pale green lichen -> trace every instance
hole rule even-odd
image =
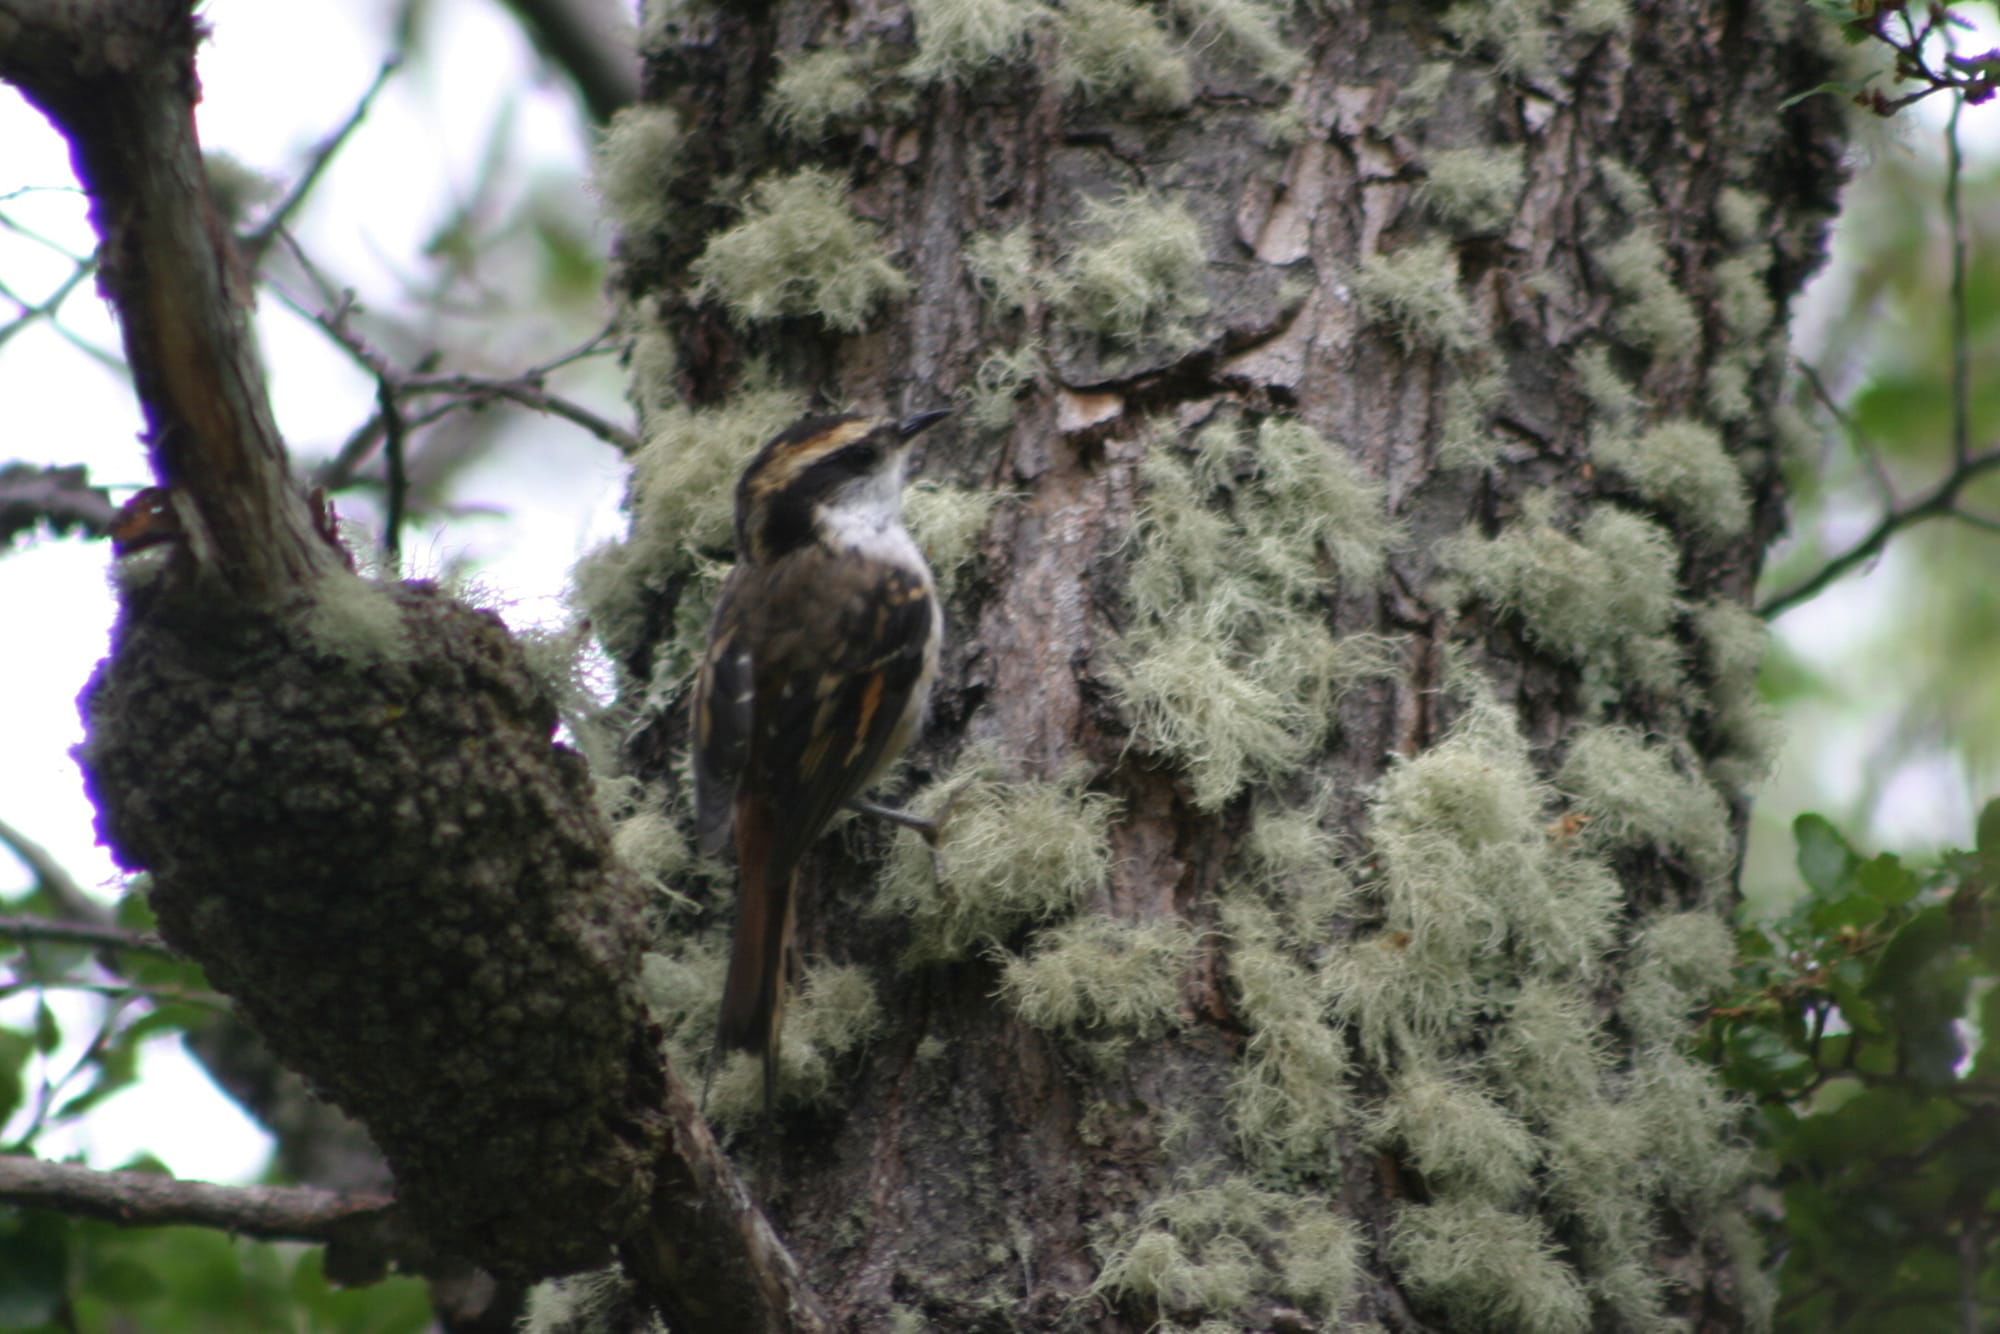
[[[1573,809],[1589,819],[1582,833],[1587,845],[1602,847],[1661,847],[1683,856],[1702,885],[1717,888],[1735,864],[1735,842],[1727,809],[1718,793],[1689,756],[1665,745],[1649,746],[1638,734],[1620,725],[1583,728],[1571,736],[1570,750],[1556,781],[1573,799]]]
[[[975,370],[971,383],[962,390],[966,407],[966,420],[975,427],[989,431],[1002,430],[1013,422],[1021,393],[1039,382],[1043,368],[1042,346],[1038,340],[1030,339],[1011,349],[997,349],[989,353]]]
[[[1736,955],[1734,939],[1725,923],[1712,911],[1700,910],[1655,915],[1639,932],[1625,976],[1620,1015],[1643,1046],[1664,1051],[1685,1043],[1691,1031],[1691,1020],[1700,1008],[1729,987]]]
[[[1437,150],[1425,159],[1426,179],[1417,196],[1436,216],[1474,233],[1504,231],[1512,219],[1525,179],[1524,151],[1521,145],[1497,145]]]
[[[602,1334],[614,1328],[633,1334],[668,1334],[666,1325],[652,1313],[640,1314],[643,1304],[621,1268],[614,1266],[607,1269],[548,1280],[531,1287],[519,1323],[520,1334]]]
[[[1506,1020],[1491,1045],[1492,1065],[1513,1107],[1528,1116],[1546,1121],[1568,1107],[1596,1099],[1610,1066],[1609,1050],[1586,996],[1573,986],[1541,978],[1523,979],[1507,1007]]]
[[[1200,226],[1182,203],[1160,201],[1139,194],[1085,200],[1079,239],[1049,285],[1054,300],[1074,326],[1091,331],[1113,343],[1130,347],[1153,341],[1172,348],[1188,348],[1197,341],[1192,322],[1211,307],[1204,280],[1208,259]]]
[[[1352,283],[1360,308],[1371,320],[1391,327],[1405,347],[1413,351],[1434,347],[1454,352],[1470,352],[1476,341],[1473,312],[1459,285],[1457,256],[1449,242],[1437,237],[1391,254],[1367,255]]]
[[[741,468],[768,438],[798,418],[806,404],[795,392],[770,386],[761,376],[751,375],[743,388],[717,408],[693,409],[676,404],[651,413],[643,446],[634,458],[630,534],[624,541],[604,544],[587,555],[572,572],[573,595],[613,660],[623,664],[642,651],[653,655],[656,677],[671,681],[690,676],[705,633],[709,609],[725,568],[712,553],[726,553],[733,545],[734,485]],[[649,620],[645,598],[676,581],[683,584],[671,633],[662,640]]]
[[[1429,61],[1419,66],[1413,75],[1394,88],[1394,100],[1384,118],[1384,129],[1395,134],[1406,133],[1430,120],[1443,94],[1451,85],[1458,72],[1458,66],[1450,60]]]
[[[1670,535],[1659,525],[1615,506],[1594,506],[1572,539],[1553,524],[1554,496],[1536,492],[1525,499],[1521,516],[1492,539],[1470,531],[1446,542],[1440,554],[1446,566],[1456,572],[1458,587],[1499,610],[1518,614],[1531,641],[1543,649],[1595,670],[1608,689],[1623,681],[1656,691],[1672,690],[1680,680],[1680,652],[1669,633],[1682,606],[1676,594],[1679,552]]]
[[[829,130],[854,121],[867,107],[871,92],[869,72],[876,56],[873,44],[861,47],[840,47],[788,54],[767,95],[764,111],[766,120],[786,136],[809,142],[823,138]]]
[[[1052,16],[1049,7],[1035,0],[911,0],[910,9],[915,22],[918,53],[906,68],[907,76],[919,82],[966,82],[987,69],[1025,59],[1033,30]]]
[[[1550,47],[1558,34],[1546,0],[1463,0],[1447,9],[1439,21],[1441,27],[1465,46],[1493,50],[1496,64],[1502,73],[1528,80],[1537,80],[1548,71]]]
[[[1165,921],[1136,925],[1092,914],[1040,931],[1031,940],[1025,956],[1003,953],[998,992],[1024,1022],[1035,1028],[1088,1034],[1095,1029],[1145,1036],[1177,1025],[1182,977],[1195,951],[1195,936],[1183,922]]]
[[[592,155],[593,182],[609,216],[628,236],[660,232],[666,227],[673,199],[668,187],[674,176],[684,144],[684,133],[677,113],[669,107],[642,104],[623,107],[614,113]]]
[[[1615,429],[1600,432],[1593,440],[1592,455],[1600,465],[1628,479],[1643,498],[1671,511],[1686,525],[1717,540],[1739,537],[1748,527],[1750,496],[1741,472],[1713,428],[1691,419],[1679,418],[1659,423],[1641,434]]]
[[[925,480],[909,487],[904,494],[904,512],[908,529],[927,558],[943,594],[949,599],[960,575],[977,555],[979,543],[1003,494],[986,488],[967,488]]]
[[[1222,923],[1228,943],[1227,966],[1235,1007],[1252,1034],[1230,1089],[1229,1115],[1244,1157],[1267,1174],[1290,1176],[1327,1171],[1336,1160],[1336,1136],[1349,1119],[1346,1045],[1340,1033],[1326,1022],[1311,973],[1284,952],[1288,937],[1274,912],[1263,904],[1237,896],[1225,904]]]
[[[314,581],[299,627],[316,653],[359,667],[404,661],[414,648],[405,626],[403,608],[383,584],[343,570],[334,570]]]
[[[1549,1198],[1583,1229],[1588,1270],[1616,1295],[1616,1303],[1628,1315],[1657,1314],[1661,1278],[1647,1263],[1654,1236],[1653,1199],[1660,1187],[1660,1164],[1642,1111],[1633,1105],[1592,1098],[1569,1105],[1553,1118],[1546,1140],[1546,1180]]]
[[[773,1095],[780,1106],[805,1106],[824,1103],[836,1093],[835,1062],[880,1032],[884,1020],[874,984],[863,970],[850,966],[824,966],[808,971],[796,994],[789,998],[779,1042],[778,1073]],[[747,1053],[738,1053],[721,1062],[709,1084],[706,1111],[721,1128],[738,1129],[755,1123],[762,1115],[765,1096],[762,1059]]]
[[[1436,1306],[1452,1319],[1452,1328],[1470,1331],[1535,1331],[1539,1334],[1582,1334],[1590,1328],[1590,1302],[1574,1272],[1562,1262],[1555,1242],[1539,1219],[1507,1212],[1489,1202],[1469,1199],[1446,1199],[1427,1205],[1404,1205],[1390,1230],[1387,1255],[1404,1283],[1420,1302]]]
[[[1185,58],[1156,14],[1124,0],[1065,0],[1057,19],[1058,47],[1055,75],[1058,88],[1089,103],[1124,101],[1146,111],[1171,111],[1186,107],[1192,96],[1192,76]]]
[[[1715,218],[1725,240],[1733,245],[1747,246],[1761,234],[1762,218],[1768,202],[1763,198],[1734,186],[1727,186],[1718,192],[1715,210]]]
[[[1214,1185],[1173,1191],[1152,1201],[1134,1230],[1110,1243],[1093,1293],[1138,1303],[1163,1322],[1172,1316],[1236,1314],[1260,1291],[1296,1304],[1317,1320],[1332,1321],[1347,1303],[1360,1277],[1360,1232],[1350,1221],[1315,1201],[1261,1189],[1238,1177]]]
[[[662,792],[651,788],[632,809],[612,826],[613,848],[619,860],[638,874],[644,884],[660,897],[684,905],[691,902],[674,887],[694,863],[694,852],[669,813]]]
[[[1695,350],[1700,334],[1700,324],[1693,305],[1673,281],[1671,260],[1653,229],[1642,226],[1598,254],[1599,265],[1622,300],[1617,321],[1619,330],[1636,345],[1667,359],[1679,359]]]
[[[1781,741],[1777,719],[1758,691],[1758,670],[1770,639],[1768,625],[1747,606],[1722,598],[1697,609],[1694,619],[1710,681],[1709,702],[1715,733],[1728,749],[1710,761],[1710,772],[1718,781],[1740,791],[1764,778]]]
[[[1753,366],[1750,357],[1742,350],[1732,348],[1719,355],[1711,364],[1704,386],[1704,395],[1711,414],[1717,420],[1724,423],[1744,422],[1752,418],[1757,408],[1751,396]]]
[[[1219,49],[1233,55],[1270,81],[1283,82],[1293,77],[1305,63],[1304,51],[1288,40],[1280,29],[1286,7],[1268,0],[1172,0],[1172,7],[1189,29],[1189,45],[1202,50]]]
[[[1537,1144],[1526,1125],[1462,1077],[1450,1077],[1421,1066],[1401,1069],[1393,1076],[1388,1094],[1372,1119],[1371,1134],[1376,1141],[1401,1147],[1401,1158],[1421,1173],[1433,1194],[1484,1199],[1502,1207],[1527,1194],[1538,1158]]]
[[[1769,247],[1759,247],[1756,252],[1734,256],[1719,262],[1712,270],[1717,310],[1732,337],[1744,341],[1757,340],[1768,330],[1775,318],[1776,310],[1766,276],[1771,266]]]
[[[1660,1184],[1668,1197],[1685,1209],[1698,1214],[1717,1211],[1740,1187],[1750,1169],[1749,1151],[1733,1137],[1742,1111],[1721,1090],[1713,1068],[1668,1049],[1653,1051],[1635,1071],[1630,1103],[1643,1123],[1652,1153],[1660,1165]]]
[[[1213,810],[1254,777],[1293,770],[1317,748],[1332,725],[1332,710],[1346,688],[1387,669],[1385,642],[1371,637],[1335,638],[1315,603],[1327,590],[1326,560],[1344,576],[1371,581],[1379,572],[1390,535],[1380,490],[1342,450],[1300,421],[1269,418],[1250,436],[1227,424],[1202,433],[1192,468],[1166,449],[1154,449],[1140,467],[1146,493],[1133,533],[1137,549],[1127,582],[1134,626],[1120,639],[1111,677],[1139,735],[1188,767],[1196,805]],[[1218,492],[1233,499],[1233,518],[1220,515],[1205,502]]]
[[[1370,835],[1381,871],[1382,931],[1339,948],[1329,957],[1323,976],[1334,1012],[1356,1026],[1364,1052],[1384,1064],[1396,1053],[1440,1053],[1482,1005],[1485,988],[1500,977],[1580,978],[1595,975],[1612,941],[1621,893],[1602,865],[1550,840],[1544,814],[1552,795],[1534,769],[1512,713],[1478,692],[1443,741],[1386,774],[1375,794]]]
[[[991,308],[1003,313],[1028,310],[1039,297],[1042,278],[1031,228],[1021,226],[1004,233],[983,233],[973,238],[964,251],[964,264]]]
[[[1626,0],[1573,0],[1562,15],[1564,25],[1570,32],[1582,35],[1623,34],[1630,28],[1631,14]]]
[[[1483,374],[1453,381],[1446,389],[1444,416],[1438,443],[1438,462],[1445,468],[1492,466],[1501,447],[1501,441],[1491,427],[1490,416],[1505,397],[1506,382],[1497,375]]]
[[[1597,411],[1614,423],[1620,423],[1634,415],[1639,405],[1638,395],[1613,366],[1609,349],[1601,345],[1593,345],[1577,353],[1572,362],[1579,388]]]
[[[833,173],[809,167],[788,175],[765,177],[752,187],[742,222],[712,236],[689,270],[697,280],[696,297],[720,301],[739,324],[808,315],[843,333],[861,330],[878,306],[907,292],[910,280],[889,260],[875,231],[849,210],[843,183]]]
[[[1644,219],[1654,212],[1657,207],[1650,184],[1640,174],[1623,162],[1610,158],[1600,158],[1597,162],[1598,177],[1606,192],[1622,213],[1633,219]]]
[[[898,840],[878,887],[873,911],[907,921],[912,936],[905,962],[914,964],[963,958],[982,945],[1002,940],[1022,925],[1067,913],[1103,882],[1110,866],[1109,825],[1117,810],[1113,798],[1085,790],[1081,771],[1055,781],[1014,779],[997,748],[977,745],[963,754],[947,775],[920,793],[913,804],[918,813],[944,820],[934,851],[916,839]]]

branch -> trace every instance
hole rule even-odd
[[[155,476],[169,489],[187,541],[180,573],[207,572],[251,601],[267,604],[343,565],[339,552],[317,532],[305,500],[291,481],[246,314],[251,301],[247,274],[210,197],[191,112],[197,90],[193,54],[200,32],[188,0],[5,0],[0,5],[0,78],[16,84],[67,138],[100,236],[99,286],[118,311],[126,354],[148,427],[147,439]]]
[[[636,100],[639,91],[637,61],[628,24],[620,24],[615,7],[589,0],[502,0],[529,33],[540,51],[575,84],[595,122],[604,123],[620,108]]]
[[[308,196],[329,164],[363,120],[388,79],[400,66],[402,57],[399,52],[384,60],[371,83],[344,122],[327,135],[315,148],[304,171],[287,194],[242,242],[246,260],[251,268],[256,268],[271,240]]]
[[[1893,535],[1905,528],[1937,517],[1964,517],[1957,508],[1957,497],[1976,477],[2000,467],[2000,446],[1967,456],[1931,491],[1904,506],[1890,509],[1864,537],[1845,552],[1827,561],[1813,574],[1791,588],[1769,598],[1759,605],[1758,614],[1769,621],[1816,595],[1851,570],[1875,558]]]
[[[48,917],[24,915],[0,915],[0,937],[27,942],[41,941],[149,953],[178,958],[179,954],[153,933],[136,931],[114,926],[61,921]]]
[[[75,529],[95,538],[107,535],[118,512],[104,488],[89,485],[85,466],[37,467],[22,463],[0,465],[0,550],[45,520],[60,534]]]
[[[393,1199],[380,1195],[331,1191],[312,1187],[224,1186],[135,1171],[105,1171],[17,1156],[0,1156],[0,1204],[43,1209],[130,1226],[200,1225],[259,1240],[324,1243],[342,1249],[342,1272],[379,1271],[386,1260],[412,1272],[438,1267],[438,1256],[409,1231]]]
[[[5,821],[0,819],[0,844],[8,848],[36,877],[42,890],[52,902],[58,915],[64,920],[91,925],[111,925],[112,917],[50,853],[37,842]]]

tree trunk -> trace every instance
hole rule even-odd
[[[1777,4],[1307,7],[1220,0],[678,6],[655,0],[642,31],[647,101],[613,123],[599,183],[622,228],[618,280],[647,442],[635,466],[631,535],[587,564],[578,585],[621,675],[633,796],[619,845],[668,886],[648,988],[685,1069],[706,1060],[733,885],[728,867],[692,863],[656,811],[689,805],[680,774],[689,673],[729,545],[730,483],[756,443],[808,408],[959,412],[931,434],[911,517],[949,597],[944,681],[896,793],[946,820],[937,849],[864,819],[840,827],[808,859],[775,1125],[761,1124],[756,1069],[742,1059],[716,1070],[707,1107],[837,1323],[850,1329],[1742,1329],[1766,1316],[1732,1106],[1686,1048],[1693,1017],[1726,973],[1745,793],[1766,753],[1753,682],[1761,631],[1743,605],[1781,520],[1786,307],[1818,259],[1840,172],[1834,99],[1779,103],[1828,77],[1813,32]]]

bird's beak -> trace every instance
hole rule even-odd
[[[935,410],[914,415],[902,421],[897,428],[901,439],[908,440],[937,422],[952,414],[948,410]]]

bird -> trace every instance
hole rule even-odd
[[[799,864],[811,844],[843,806],[853,805],[922,828],[922,819],[857,800],[899,756],[920,729],[938,666],[944,623],[932,572],[901,519],[908,450],[917,435],[950,414],[933,410],[900,420],[851,414],[806,417],[774,435],[745,466],[735,492],[736,563],[718,595],[696,681],[690,730],[698,841],[705,854],[718,855],[734,834],[739,888],[728,968],[718,1014],[717,1052],[743,1050],[762,1057],[765,1120],[773,1110],[786,974],[796,917]]]

